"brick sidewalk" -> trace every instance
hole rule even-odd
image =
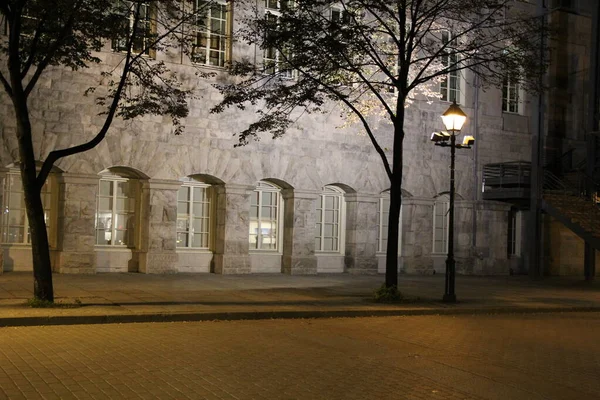
[[[443,294],[444,276],[399,276],[400,290],[409,299],[405,303],[390,305],[373,303],[371,294],[384,280],[384,276],[326,275],[311,276],[259,275],[228,276],[208,274],[143,275],[135,274],[54,275],[55,301],[73,304],[80,301],[81,306],[72,308],[33,309],[25,305],[26,300],[32,298],[33,279],[30,273],[6,273],[0,276],[0,326],[130,322],[215,320],[353,316],[530,312],[573,311],[600,311],[600,282],[584,282],[580,277],[547,278],[535,281],[526,276],[490,277],[458,276],[456,292],[459,304],[444,304],[439,301]]]

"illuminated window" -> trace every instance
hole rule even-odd
[[[177,248],[191,248],[208,249],[210,245],[211,207],[211,189],[209,185],[193,181],[185,182],[178,192],[177,209]]]
[[[227,5],[225,1],[218,1],[211,3],[201,0],[195,0],[195,8],[197,15],[194,27],[195,33],[195,41],[193,51],[192,60],[197,63],[207,65],[223,67],[225,65],[228,42],[228,22],[229,14],[227,10]]]
[[[295,75],[295,70],[288,67],[286,60],[292,56],[291,52],[285,50],[281,51],[274,47],[267,47],[264,49],[263,62],[264,72],[267,74],[277,74],[282,77],[292,79]],[[267,21],[272,25],[274,29],[277,29],[281,12],[295,5],[293,0],[265,0],[265,9]],[[267,31],[267,39],[271,33]]]
[[[461,77],[459,71],[452,71],[444,75],[440,83],[440,89],[441,99],[445,101],[461,103]],[[441,58],[441,62],[444,67],[456,68],[459,58],[457,54],[453,52],[451,46],[447,47],[450,51],[450,53],[444,52]],[[445,45],[453,41],[449,31],[442,31],[442,43]]]
[[[341,239],[344,227],[343,218],[343,211],[344,201],[343,196],[344,192],[339,188],[332,186],[325,186],[316,210],[316,215],[317,221],[316,225],[315,252],[341,252]]]
[[[449,211],[449,195],[441,195],[436,200],[434,204],[433,238],[433,253],[444,254],[448,252],[448,233]]]
[[[122,0],[117,2],[117,12],[122,15],[122,28],[119,37],[113,40],[112,45],[113,50],[118,51],[127,51],[127,39],[134,33],[132,48],[132,53],[139,53],[150,54],[150,48],[152,32],[151,11],[150,3],[144,2],[140,3],[136,1],[128,1]],[[139,17],[136,25],[135,23],[135,16],[139,4]]]
[[[279,247],[280,227],[281,199],[280,189],[276,186],[266,182],[260,181],[257,186],[251,197],[251,202],[249,222],[249,248],[252,250],[260,250],[277,251]]]
[[[512,80],[507,77],[503,79],[502,92],[502,111],[510,113],[520,113],[520,88],[518,83],[516,80]]]
[[[135,221],[136,201],[138,185],[137,180],[106,174],[100,180],[97,201],[96,228],[96,244],[101,245],[134,247],[135,239]]]
[[[28,219],[26,213],[23,188],[20,172],[12,169],[4,178],[3,183],[3,211],[0,232],[0,236],[2,243],[9,244],[31,244]],[[52,192],[56,186],[54,177],[50,175],[43,187],[41,193],[42,202],[44,210],[44,217],[50,243],[53,245],[53,240],[51,233],[53,228],[54,220],[51,216],[52,203]]]

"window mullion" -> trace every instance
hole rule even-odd
[[[194,231],[193,233],[193,221],[194,217],[193,212],[193,204],[194,206],[193,199],[194,201],[193,194],[193,187],[189,186],[189,195],[187,199],[188,219],[188,227],[187,231],[188,239],[186,247],[190,248],[192,247]]]
[[[116,245],[116,227],[117,223],[116,218],[116,207],[117,201],[116,203],[117,188],[118,182],[113,180],[112,184],[113,188],[113,192],[111,197],[112,209],[111,216],[112,220],[111,227],[111,241],[112,245]]]

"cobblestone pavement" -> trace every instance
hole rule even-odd
[[[421,314],[458,314],[514,312],[600,311],[600,280],[586,282],[580,277],[546,278],[542,280],[533,280],[525,276],[482,277],[474,276],[457,276],[457,304],[440,303],[444,286],[444,275],[423,276],[401,275],[399,288],[408,301],[395,304],[380,304],[373,302],[373,291],[382,284],[384,277],[342,274],[310,276],[292,276],[280,274],[260,275],[175,274],[171,275],[138,274],[54,275],[56,301],[73,307],[45,308],[30,308],[25,301],[32,298],[33,279],[30,273],[7,273],[0,276],[0,326],[142,322],[183,321],[225,319],[259,319],[305,317],[373,316]]]
[[[559,314],[424,316],[375,318],[157,323],[0,328],[0,398],[93,399],[120,398],[201,399],[525,399],[599,399],[600,393],[600,313],[565,313]]]

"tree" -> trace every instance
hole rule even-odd
[[[361,124],[382,161],[390,182],[390,203],[385,286],[389,288],[397,285],[398,226],[401,202],[405,108],[415,99],[440,97],[441,92],[448,101],[453,101],[452,81],[462,70],[470,70],[486,84],[500,85],[506,77],[516,77],[531,88],[546,66],[539,64],[541,21],[524,5],[511,8],[513,1],[505,0],[334,0],[282,0],[276,1],[266,0],[264,9],[247,4],[247,16],[238,34],[248,43],[257,45],[264,50],[264,60],[256,65],[246,59],[231,65],[231,73],[239,76],[237,83],[217,85],[225,98],[211,111],[220,112],[230,106],[243,108],[250,104],[261,106],[257,120],[239,134],[239,145],[244,145],[264,132],[271,132],[274,139],[286,133],[297,110],[307,113],[319,111],[332,101],[340,103],[346,107],[349,116]],[[391,124],[393,135],[392,160],[388,159],[373,124],[382,118]]]
[[[7,35],[0,37],[0,51],[6,63],[0,67],[0,81],[5,92],[11,100],[16,121],[20,171],[23,185],[25,206],[30,229],[34,279],[34,295],[37,299],[53,301],[52,271],[44,213],[40,192],[53,166],[59,159],[92,149],[103,140],[116,117],[130,119],[149,114],[169,115],[177,128],[176,133],[182,131],[180,120],[188,114],[187,99],[193,88],[184,88],[171,73],[164,62],[154,60],[155,51],[176,47],[189,55],[194,54],[193,42],[182,28],[187,21],[193,22],[210,3],[174,0],[149,1],[99,0],[0,0],[0,13],[6,24]],[[121,61],[114,69],[99,76],[99,83],[81,96],[92,94],[97,87],[102,87],[103,94],[97,96],[96,101],[105,118],[103,126],[89,141],[68,148],[52,150],[37,170],[32,137],[43,133],[33,131],[28,101],[35,96],[35,89],[50,67],[62,67],[74,70],[83,69],[101,62],[98,52],[108,48],[121,56]]]

